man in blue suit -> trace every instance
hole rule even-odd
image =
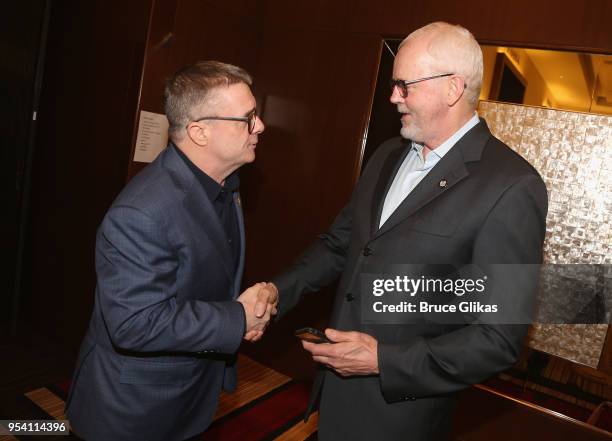
[[[235,355],[243,339],[254,341],[260,339],[271,315],[276,313],[276,298],[258,284],[240,294],[245,241],[236,170],[255,159],[255,148],[265,125],[256,113],[256,103],[250,89],[251,77],[241,68],[223,63],[208,61],[183,68],[168,80],[165,91],[165,111],[170,124],[168,147],[125,187],[107,212],[97,233],[96,252],[97,284],[93,314],[81,348],[66,409],[73,431],[88,440],[184,440],[205,431],[214,415],[221,389],[232,390],[236,384]]]

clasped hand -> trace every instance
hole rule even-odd
[[[278,302],[278,291],[274,285],[270,283],[257,283],[246,290],[236,299],[243,305],[246,319],[246,330],[244,339],[248,341],[255,342],[261,338],[270,320],[271,316],[276,315]]]

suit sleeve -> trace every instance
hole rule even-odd
[[[382,144],[374,153],[372,157],[368,162],[352,194],[350,201],[340,212],[327,232],[319,236],[317,240],[288,268],[272,280],[279,290],[280,295],[277,319],[279,319],[296,305],[303,294],[317,291],[335,281],[345,269],[351,236],[353,220],[353,209],[360,185],[370,175],[378,169],[377,163],[387,157],[390,147],[397,148],[398,136]]]
[[[299,301],[303,294],[317,291],[333,282],[342,272],[345,266],[351,231],[352,217],[350,202],[339,214],[328,231],[320,236],[289,268],[272,280],[277,287],[280,294],[278,318],[282,316],[294,307]]]
[[[386,401],[392,402],[420,397],[454,392],[485,379],[512,366],[520,354],[523,342],[528,330],[528,325],[472,324],[433,338],[416,337],[411,341],[400,344],[379,344],[378,355],[381,390]],[[474,242],[473,263],[485,265],[492,263],[507,264],[541,264],[547,206],[547,197],[545,185],[537,175],[528,175],[521,178],[504,193],[489,213]],[[512,292],[518,282],[503,273],[504,292]]]
[[[114,345],[122,349],[140,352],[174,351],[197,352],[205,351],[227,353],[234,353],[238,349],[244,333],[245,321],[243,306],[235,301],[219,301],[211,302],[196,300],[177,302],[176,279],[180,270],[177,253],[172,249],[160,224],[145,213],[135,208],[119,206],[109,210],[98,232],[96,247],[96,267],[98,279],[97,296],[105,326]]]

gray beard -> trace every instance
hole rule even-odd
[[[416,138],[419,138],[418,133],[415,133],[414,129],[410,130],[410,128],[402,127],[400,130],[400,135],[405,139],[407,139],[421,144],[424,143]]]

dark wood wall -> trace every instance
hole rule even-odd
[[[48,2],[44,0],[24,0],[6,5],[0,16],[0,34],[2,61],[0,72],[0,94],[3,104],[0,110],[0,204],[3,209],[0,218],[0,249],[5,257],[5,262],[0,268],[0,278],[3,282],[3,294],[0,298],[0,336],[9,333],[12,323],[12,315],[15,307],[14,292],[19,290],[16,283],[20,269],[18,264],[21,252],[20,240],[23,232],[21,221],[27,208],[28,192],[29,159],[36,123],[32,116],[37,106],[41,70],[44,58],[46,27],[48,23]]]
[[[32,316],[39,326],[78,343],[91,310],[95,280],[93,269],[94,232],[106,209],[127,178],[144,166],[131,161],[139,110],[161,112],[163,82],[176,68],[199,59],[217,59],[241,65],[255,75],[255,91],[267,128],[258,146],[256,162],[242,171],[242,190],[247,221],[248,259],[245,283],[266,280],[291,261],[318,233],[324,230],[347,201],[358,174],[370,114],[383,38],[400,38],[430,21],[443,20],[467,26],[481,42],[532,47],[586,50],[601,53],[612,53],[612,4],[607,0],[577,2],[566,0],[517,0],[500,3],[483,0],[421,2],[398,0],[375,2],[368,0],[238,0],[231,2],[188,0],[142,0],[127,2],[97,0],[92,2],[55,1],[44,97],[46,112],[37,148],[31,260]],[[285,336],[301,323],[321,323],[329,308],[329,297],[315,297],[274,331]],[[284,351],[291,343],[288,337],[275,351]],[[265,341],[258,350],[273,352]]]
[[[163,93],[165,80],[179,68],[200,60],[213,59],[239,65],[250,72],[255,72],[262,28],[260,0],[239,0],[228,2],[193,0],[155,0],[146,46],[138,111],[144,110],[163,114]],[[141,170],[146,164],[129,161],[129,178]],[[133,123],[134,143],[138,124],[136,119]]]
[[[118,1],[91,1],[63,0],[52,2],[46,59],[34,156],[28,251],[25,262],[20,323],[22,329],[32,328],[76,347],[84,332],[91,310],[95,285],[94,260],[94,245],[96,228],[112,200],[125,183],[136,100],[138,94],[143,52],[152,0]]]

